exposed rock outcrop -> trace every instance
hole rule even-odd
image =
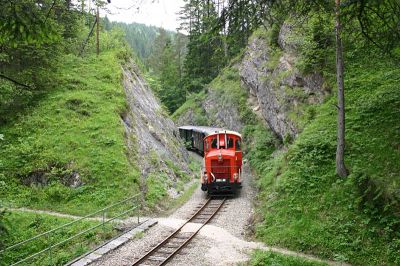
[[[282,139],[289,135],[294,139],[302,128],[297,121],[302,119],[304,115],[304,107],[316,103],[321,103],[328,92],[324,85],[324,80],[321,74],[317,72],[305,75],[301,74],[295,67],[297,57],[295,52],[297,44],[290,36],[293,26],[289,24],[285,23],[281,28],[278,40],[281,50],[270,48],[265,38],[255,36],[250,40],[240,67],[240,77],[252,96],[257,98],[260,110],[263,117],[273,131]]]
[[[224,128],[240,132],[243,126],[240,117],[238,109],[224,92],[214,88],[211,84],[207,89],[207,93],[202,97],[197,97],[193,104],[196,106],[192,106],[176,117],[176,124],[180,126],[185,125],[189,125],[212,126]]]
[[[237,109],[237,106],[233,106],[231,101],[228,100],[216,90],[209,88],[207,96],[205,100],[203,101],[202,106],[204,109],[207,116],[211,122],[213,127],[214,126],[220,127],[240,132],[243,126],[240,117],[239,113]]]
[[[179,133],[173,121],[166,116],[159,102],[140,74],[138,69],[132,60],[123,67],[123,84],[126,92],[127,104],[127,113],[122,116],[126,130],[128,150],[129,156],[133,163],[139,165],[144,179],[151,173],[157,173],[164,172],[170,178],[176,181],[176,172],[171,167],[171,163],[188,173],[188,154],[179,138]]]

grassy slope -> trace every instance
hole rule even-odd
[[[86,252],[106,239],[111,237],[117,233],[109,223],[104,228],[100,227],[77,238],[59,247],[52,250],[52,255],[51,262],[48,256],[48,252],[43,255],[29,261],[28,262],[29,265],[61,265],[66,263],[70,260]],[[72,221],[71,219],[61,218],[47,215],[18,212],[7,213],[8,228],[10,228],[8,237],[5,241],[6,247],[14,244]],[[28,254],[32,254],[46,248],[51,244],[55,244],[66,239],[83,230],[88,229],[99,224],[99,222],[89,221],[84,221],[60,230],[56,231],[56,233],[51,235],[50,239],[45,236],[0,255],[0,265],[8,265],[26,257]]]
[[[400,223],[399,202],[400,150],[400,91],[398,86],[400,79],[400,69],[384,58],[366,58],[363,62],[360,55],[349,59],[346,71],[347,137],[346,163],[352,173],[346,180],[339,179],[335,174],[336,122],[335,98],[333,97],[317,110],[317,117],[304,131],[286,153],[272,161],[271,165],[260,169],[261,177],[259,181],[261,192],[258,199],[260,203],[259,213],[264,221],[257,228],[257,236],[267,243],[292,249],[311,253],[328,258],[347,261],[359,265],[400,264],[400,240],[399,229]]]
[[[0,133],[4,135],[4,140],[0,140],[0,190],[3,202],[8,205],[50,209],[75,214],[87,213],[138,191],[138,169],[129,165],[125,150],[124,129],[119,116],[125,109],[125,95],[121,83],[121,71],[117,51],[103,52],[97,59],[94,55],[84,59],[73,56],[64,56],[57,83],[52,91],[43,97],[13,123],[0,127]],[[29,177],[41,172],[47,173],[48,186],[26,186],[21,183]],[[79,173],[84,185],[77,188],[71,188],[62,184],[63,177],[70,176],[74,171]]]

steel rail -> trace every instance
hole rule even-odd
[[[184,226],[196,219],[196,218],[209,204],[213,199],[209,198],[202,207],[197,210],[186,222],[160,243],[153,248],[138,260],[131,265],[135,266],[139,265],[145,261],[154,253],[180,232]],[[166,257],[162,259],[165,259],[157,265],[164,265],[174,256],[188,244],[194,237],[218,212],[223,205],[227,197],[224,197],[220,203],[210,216],[207,218],[205,222],[202,222],[202,225],[194,232],[170,254]]]
[[[158,265],[164,265],[174,256],[188,244],[198,233],[218,212],[223,205],[226,199],[227,198],[224,198],[221,203],[215,211],[195,232],[179,247],[171,254],[160,264]]]
[[[170,235],[166,238],[160,243],[149,251],[137,261],[132,265],[138,265],[144,261],[146,259],[156,250],[167,242],[174,236],[187,224],[201,211],[205,208],[208,203],[210,202],[211,198],[209,198],[203,206],[186,222]]]

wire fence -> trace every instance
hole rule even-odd
[[[60,247],[64,247],[66,244],[83,236],[87,236],[88,233],[97,233],[94,231],[102,226],[103,232],[111,228],[106,228],[106,225],[110,224],[119,218],[136,213],[137,218],[137,222],[139,225],[140,211],[142,206],[139,193],[135,195],[130,197],[70,222],[40,234],[7,247],[0,251],[0,261],[2,261],[1,266],[5,262],[5,258],[7,255],[7,265],[15,265],[28,264],[34,260],[39,258],[42,259],[47,257],[48,265],[53,265],[57,263],[54,260],[56,253]],[[34,248],[39,240],[44,240],[46,245],[45,247],[38,250]],[[82,224],[86,224],[90,228],[84,228],[76,230],[74,227]],[[21,256],[15,257],[12,253],[22,249],[26,250],[20,253],[16,252]],[[57,235],[58,240],[54,241]],[[44,265],[44,263],[40,263],[39,264]]]

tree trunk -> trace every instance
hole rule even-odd
[[[97,22],[96,29],[96,53],[98,57],[100,51],[99,42],[100,25],[99,14],[99,8],[97,5],[96,21]]]
[[[345,141],[345,108],[344,85],[344,73],[343,50],[341,36],[340,11],[340,0],[336,0],[336,66],[337,70],[338,100],[338,109],[337,132],[337,140],[336,163],[336,173],[341,177],[346,177],[348,174],[344,161]]]
[[[85,6],[85,0],[81,0],[81,13],[84,14],[85,8],[84,10]]]

